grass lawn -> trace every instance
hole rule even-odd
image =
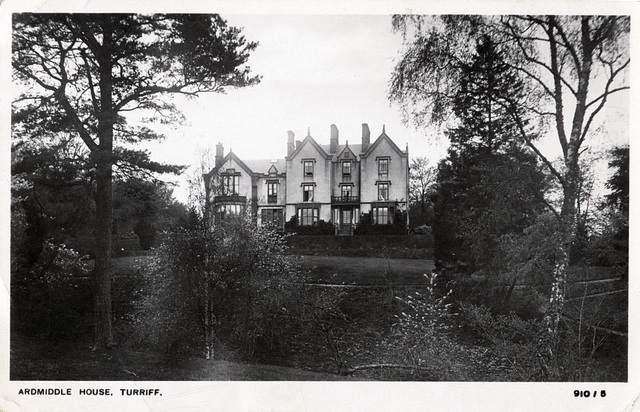
[[[433,260],[407,259],[396,259],[361,257],[311,256],[295,256],[290,258],[303,269],[311,271],[312,281],[320,283],[366,285],[384,285],[388,284],[399,285],[427,285],[423,274],[430,274],[434,267]]]
[[[351,285],[426,285],[424,274],[430,274],[434,267],[433,260],[423,259],[398,259],[366,257],[322,256],[296,255],[288,256],[290,260],[297,264],[304,270],[310,272],[312,283],[342,284]],[[151,256],[131,256],[112,259],[115,275],[124,275],[137,272],[150,262]],[[90,260],[88,268],[92,269],[94,262]]]

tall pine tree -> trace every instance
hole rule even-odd
[[[203,92],[224,92],[228,88],[249,86],[258,82],[260,78],[252,76],[246,62],[258,43],[247,42],[239,29],[228,26],[226,21],[217,15],[41,14],[24,13],[13,15],[12,61],[14,81],[24,91],[14,103],[13,139],[33,139],[39,129],[51,132],[69,133],[87,147],[86,159],[95,175],[95,288],[94,319],[95,345],[109,347],[114,344],[111,303],[113,196],[114,167],[134,163],[144,166],[151,166],[145,153],[125,146],[162,136],[147,127],[133,127],[127,123],[126,114],[135,111],[161,122],[174,123],[180,118],[175,106],[166,96],[178,93],[194,97]]]
[[[501,236],[520,232],[533,222],[534,217],[540,210],[544,177],[539,171],[535,157],[512,137],[516,134],[516,126],[511,115],[512,106],[505,103],[505,95],[512,99],[524,98],[522,84],[513,71],[504,61],[499,50],[489,37],[485,36],[477,42],[476,52],[470,62],[461,64],[458,90],[453,99],[453,112],[456,116],[457,124],[446,132],[451,144],[447,158],[441,162],[438,173],[437,195],[435,203],[435,259],[440,267],[454,266],[457,270],[468,273],[495,274],[501,270],[501,261],[497,253]]]

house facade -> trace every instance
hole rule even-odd
[[[384,126],[381,134],[372,142],[368,125],[363,123],[359,143],[340,142],[339,129],[331,124],[329,144],[319,144],[311,135],[310,130],[302,141],[296,140],[293,132],[289,131],[287,141],[287,156],[283,159],[242,161],[232,151],[224,156],[222,144],[217,144],[214,170],[204,176],[209,200],[216,219],[223,219],[225,214],[246,212],[248,207],[258,224],[270,224],[284,230],[284,223],[293,219],[297,226],[315,226],[321,221],[332,223],[335,235],[352,235],[362,214],[368,214],[372,225],[392,225],[398,212],[406,212],[409,186],[409,170],[408,147],[402,152],[385,132]]]

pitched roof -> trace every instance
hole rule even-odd
[[[213,174],[218,172],[223,165],[230,159],[232,159],[242,167],[248,174],[252,174],[253,173],[250,167],[236,155],[232,152],[229,152],[222,160],[219,165],[215,167],[210,171],[208,175],[213,175]]]
[[[254,159],[250,160],[246,160],[245,163],[255,174],[268,174],[272,166],[276,168],[278,173],[284,173],[286,170],[286,164],[285,159]]]
[[[316,141],[309,133],[302,142],[298,144],[296,148],[291,155],[288,156],[289,159],[295,157],[306,144],[311,144],[323,157],[328,158],[329,156],[328,151],[326,150],[320,145]]]
[[[363,154],[363,157],[367,157],[383,140],[387,141],[390,146],[402,157],[408,156],[407,153],[402,151],[393,141],[386,133],[383,128],[382,134],[370,145],[370,146],[366,153]]]

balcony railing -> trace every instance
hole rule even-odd
[[[342,196],[332,196],[331,198],[332,204],[356,204],[360,202],[360,196],[344,195]]]

